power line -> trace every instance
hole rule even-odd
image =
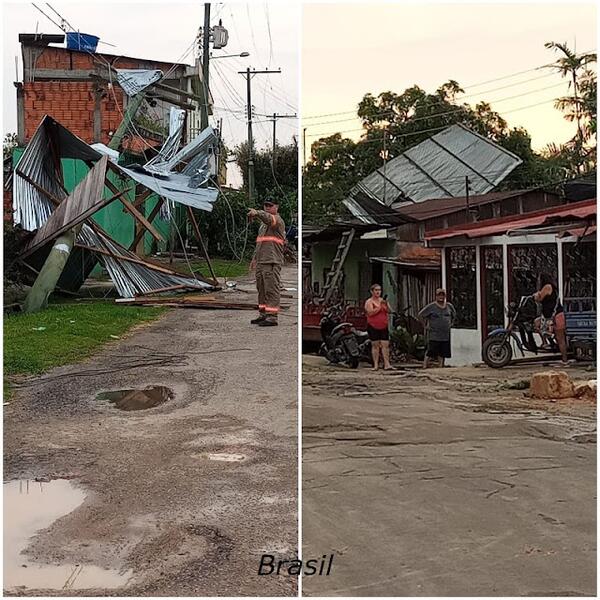
[[[547,100],[525,106],[505,111],[499,116],[539,106],[556,101],[556,98],[548,99]],[[364,127],[359,129],[348,130],[327,132],[323,132],[315,134],[310,134],[306,137],[326,137],[340,133],[349,133],[359,131],[366,131]],[[390,136],[391,141],[404,137],[415,135],[425,132],[440,130],[449,127],[452,123],[449,124],[442,127],[426,130]],[[360,143],[370,143],[384,138],[382,137],[366,140],[361,140]],[[430,119],[443,115],[440,113],[418,119],[420,120],[426,119]],[[452,113],[445,113],[448,114],[457,113],[461,111],[452,111]],[[413,122],[412,118],[408,123]]]
[[[433,113],[430,115],[425,115],[418,117],[412,117],[409,119],[410,123],[422,120],[427,120],[433,118],[459,113],[465,111],[468,107],[463,105],[464,106],[458,106],[453,110],[440,113]],[[493,101],[494,104],[517,98],[526,96],[551,89],[564,86],[564,82],[541,88],[499,99]],[[346,121],[346,119],[339,121],[332,121],[315,124],[314,126]],[[394,111],[387,111],[387,115],[391,116],[392,114],[398,116]],[[346,130],[344,131],[358,131],[362,129]],[[381,116],[385,115],[381,112]],[[309,125],[311,128],[313,125]]]
[[[498,81],[505,80],[520,75],[557,65],[559,60],[543,65],[496,78],[465,86],[461,86],[463,90],[470,89]],[[351,110],[332,113],[312,115],[302,117],[303,121],[310,119],[356,113],[356,109]],[[551,73],[540,77],[527,80],[499,88],[488,90],[474,94],[470,94],[470,96],[479,95],[518,85],[553,75],[555,73]],[[590,51],[580,53],[576,56],[581,56],[595,51],[595,49]]]

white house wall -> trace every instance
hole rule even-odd
[[[558,284],[562,294],[564,278],[563,269],[562,244],[577,241],[577,237],[569,236],[558,239],[554,233],[535,235],[530,234],[514,236],[503,235],[457,241],[453,243],[446,241],[441,249],[442,271],[442,286],[447,289],[446,256],[446,248],[473,246],[477,248],[476,259],[476,283],[477,329],[461,329],[453,328],[451,334],[452,358],[447,360],[447,364],[453,366],[462,366],[481,362],[482,338],[482,326],[481,267],[479,247],[493,245],[502,246],[503,256],[503,306],[508,306],[509,275],[508,268],[508,247],[512,245],[556,244],[558,260]],[[513,343],[513,353],[516,358],[521,354]]]

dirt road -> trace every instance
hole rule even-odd
[[[321,358],[305,356],[303,370],[303,551],[306,557],[335,552],[335,565],[329,577],[304,577],[304,595],[383,596],[457,596],[596,595],[596,410],[590,403],[531,401],[519,387],[538,367],[520,367],[494,371],[486,367],[434,369],[409,373],[357,371],[325,366]],[[570,368],[573,378],[590,379],[595,373]]]
[[[37,595],[296,595],[296,581],[288,577],[257,577],[260,554],[270,552],[293,555],[297,554],[297,311],[295,290],[277,328],[259,328],[248,323],[255,315],[250,311],[180,309],[112,344],[90,360],[77,365],[55,369],[44,376],[26,381],[4,411],[5,480],[19,480],[20,492],[37,490],[35,479],[71,479],[84,501],[27,542],[26,552],[17,558],[33,573],[43,565],[82,565],[85,574],[61,588],[38,590]],[[151,409],[126,412],[95,396],[106,390],[144,388],[150,385],[169,386],[175,397]],[[297,288],[296,268],[283,269],[284,286]],[[96,589],[78,590],[78,583],[97,572]],[[255,294],[238,294],[236,300],[255,300]],[[19,588],[17,593],[34,594],[34,590]],[[252,290],[249,279],[242,287]],[[56,497],[46,494],[49,503]]]

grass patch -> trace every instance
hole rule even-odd
[[[114,339],[110,336],[120,336],[134,325],[155,319],[166,310],[162,308],[123,306],[108,302],[96,302],[92,303],[69,303],[51,304],[46,310],[32,314],[4,315],[4,376],[26,374],[39,374],[51,368],[62,365],[77,362],[89,356],[103,344]]]
[[[227,277],[228,279],[232,279],[243,276],[248,274],[249,270],[249,261],[244,260],[241,263],[237,260],[232,260],[220,258],[211,258],[211,263],[216,276],[219,278]],[[206,277],[210,277],[210,271],[205,261],[198,259],[194,259],[189,262],[194,272],[201,274]],[[189,264],[183,259],[177,259],[176,264],[178,269],[183,272],[189,272]]]

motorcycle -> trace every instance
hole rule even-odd
[[[518,304],[514,302],[509,303],[507,311],[509,321],[506,328],[499,328],[491,332],[482,345],[482,358],[487,365],[493,368],[501,368],[510,363],[513,357],[513,351],[511,341],[515,342],[524,357],[525,350],[536,353],[540,350],[534,338],[534,322],[537,317],[537,306],[533,296],[523,296]],[[552,339],[549,349],[555,353],[558,349],[555,340]]]
[[[414,317],[408,314],[412,306],[408,305],[399,312],[392,311],[392,324],[393,326],[390,338],[390,356],[393,362],[404,362],[410,358],[418,360],[423,360],[426,351],[423,325]]]
[[[334,305],[324,313],[320,321],[320,329],[322,342],[320,352],[328,361],[334,364],[346,364],[356,370],[361,359],[368,359],[370,355],[370,341],[366,332],[359,331],[350,323],[342,321],[343,309],[340,305]]]

